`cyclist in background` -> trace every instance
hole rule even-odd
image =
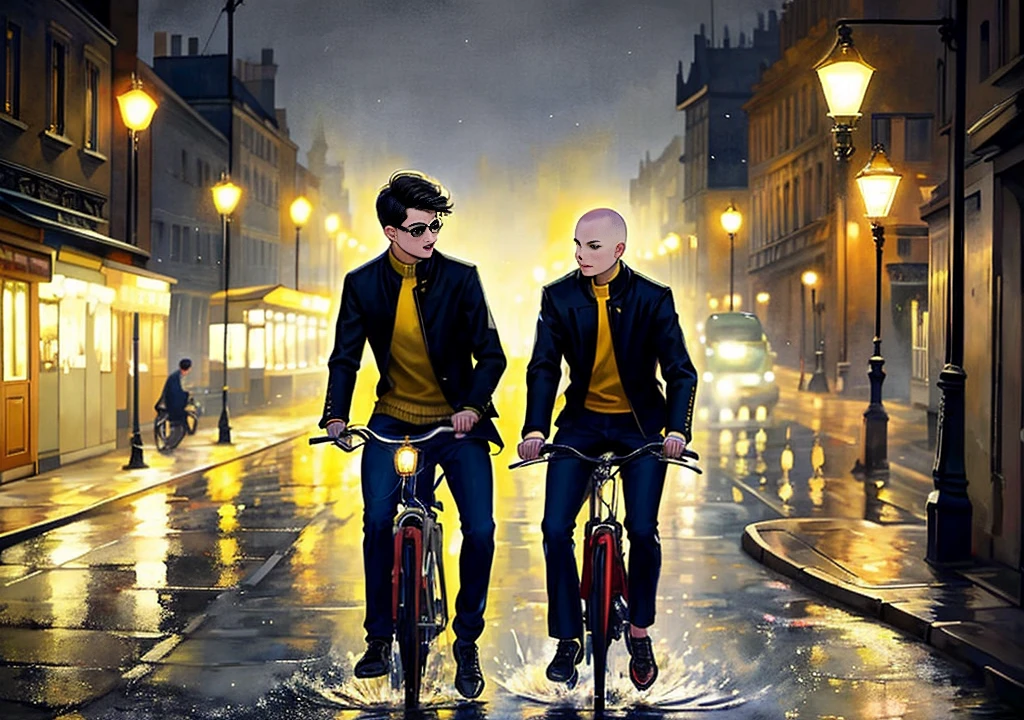
[[[493,422],[492,395],[507,364],[476,267],[435,251],[443,217],[452,211],[451,201],[436,183],[418,173],[396,172],[376,198],[377,216],[390,246],[382,255],[345,275],[321,428],[334,438],[340,437],[348,423],[352,394],[365,343],[369,341],[379,370],[378,399],[367,427],[383,436],[398,437],[424,434],[440,425],[452,425],[456,432],[435,438],[422,446],[422,476],[433,480],[436,464],[442,467],[459,511],[463,538],[460,556],[461,587],[455,602],[455,688],[466,698],[478,697],[484,686],[476,642],[484,627],[484,612],[494,550],[493,473],[487,442],[502,446]],[[365,621],[367,649],[354,668],[356,678],[372,678],[389,673],[393,630],[391,575],[394,557],[392,530],[400,492],[391,449],[371,441],[364,448],[361,465],[364,536],[363,545],[367,608]],[[429,495],[433,483],[424,480],[420,489]]]
[[[165,409],[171,422],[178,424],[184,424],[186,420],[185,409],[190,395],[183,387],[182,382],[192,369],[192,361],[188,358],[184,358],[179,361],[178,369],[170,374],[166,380],[161,394],[155,406],[156,413]]]
[[[570,383],[565,392],[565,407],[556,421],[558,431],[553,442],[568,445],[592,457],[610,450],[622,455],[663,437],[663,452],[667,457],[680,458],[690,439],[697,375],[686,348],[670,289],[629,269],[620,259],[626,248],[627,230],[624,219],[614,210],[604,208],[587,211],[577,223],[574,241],[579,269],[544,287],[532,356],[527,371],[527,411],[518,454],[524,460],[537,458],[549,432],[564,358],[570,369]],[[554,682],[569,682],[583,656],[580,584],[573,539],[575,520],[585,499],[590,468],[576,459],[562,459],[548,465],[542,529],[547,569],[549,635],[559,643],[545,674]],[[666,468],[655,456],[639,458],[621,470],[626,512],[624,523],[630,542],[628,573],[630,677],[637,689],[646,690],[656,681],[658,670],[647,629],[654,623],[656,593],[661,563],[658,516]],[[655,374],[658,365],[667,388],[667,402]]]

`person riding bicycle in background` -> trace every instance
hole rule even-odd
[[[483,630],[485,605],[494,550],[493,479],[488,442],[503,446],[491,418],[496,416],[491,397],[507,364],[476,267],[434,251],[444,217],[453,211],[451,200],[435,182],[417,173],[395,172],[376,198],[377,215],[390,249],[345,276],[333,352],[328,362],[329,378],[321,427],[332,437],[341,437],[349,420],[352,395],[365,343],[369,342],[378,367],[377,401],[367,426],[385,437],[421,435],[442,424],[451,424],[457,433],[436,437],[421,447],[423,479],[418,489],[430,497],[435,466],[441,465],[459,511],[463,538],[460,556],[461,587],[455,603],[455,688],[466,698],[478,697],[484,686],[476,642]],[[401,491],[391,449],[372,442],[365,446],[362,458],[362,478],[367,649],[355,666],[356,678],[380,677],[389,673],[393,630],[391,573],[394,553],[392,530]]]
[[[550,429],[563,358],[570,368],[570,383],[565,391],[565,407],[557,419],[554,443],[567,445],[593,457],[607,451],[626,454],[650,442],[663,441],[663,454],[680,459],[690,439],[697,375],[687,350],[670,289],[630,269],[620,259],[626,248],[627,230],[624,219],[614,210],[603,208],[586,212],[577,223],[574,238],[579,269],[543,287],[532,357],[527,368],[527,410],[518,455],[526,461],[538,457]],[[559,642],[545,674],[554,682],[570,682],[583,656],[583,630],[579,576],[574,553],[574,523],[586,496],[590,466],[577,459],[561,459],[548,465],[542,528],[547,570],[549,635]],[[621,470],[626,513],[624,524],[629,538],[628,583],[630,678],[639,690],[649,689],[659,673],[647,629],[654,623],[656,593],[661,563],[658,516],[666,468],[654,455],[639,458]],[[656,376],[657,365],[667,386],[667,402]]]
[[[172,423],[184,424],[186,419],[185,409],[189,398],[189,393],[182,387],[182,382],[192,369],[192,361],[188,358],[184,358],[179,361],[178,369],[170,374],[166,380],[161,394],[155,406],[155,410],[159,413],[162,409],[166,411]]]

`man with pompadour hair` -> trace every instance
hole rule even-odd
[[[460,556],[461,587],[455,602],[455,688],[466,698],[478,697],[484,686],[476,642],[484,627],[483,617],[494,549],[493,476],[488,443],[503,446],[492,420],[496,416],[491,397],[507,364],[476,267],[435,251],[443,219],[453,211],[452,201],[437,183],[422,174],[406,171],[393,174],[376,199],[376,212],[389,246],[386,252],[346,275],[336,329],[334,349],[328,362],[329,378],[321,426],[332,437],[340,437],[348,424],[352,395],[365,343],[369,342],[378,367],[377,401],[367,427],[386,437],[421,435],[440,425],[451,425],[456,433],[437,437],[421,446],[422,491],[432,492],[436,465],[442,467],[459,510],[463,540]],[[372,440],[365,445],[362,456],[363,546],[367,606],[365,622],[367,649],[354,668],[359,678],[379,677],[389,673],[393,630],[391,611],[392,530],[401,484],[392,464],[392,450]]]

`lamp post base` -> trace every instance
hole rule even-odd
[[[143,451],[143,444],[140,431],[136,430],[133,434],[131,440],[131,455],[128,463],[121,468],[125,470],[144,469],[150,467],[144,462]]]
[[[870,476],[887,476],[889,472],[889,465],[887,457],[887,427],[889,419],[881,399],[885,374],[883,369],[884,359],[880,356],[876,355],[870,358],[870,370],[868,374],[871,385],[871,399],[868,407],[864,414],[864,451],[863,462],[866,473]]]
[[[939,409],[937,454],[933,474],[935,489],[930,494],[926,503],[927,525],[927,562],[938,566],[955,566],[970,563],[972,556],[972,505],[969,497],[965,463],[965,395],[966,373],[961,367],[947,363],[941,372],[938,385],[942,393]]]
[[[232,444],[231,431],[227,407],[226,397],[225,396],[218,424],[218,428],[219,432],[218,437],[218,444]]]
[[[815,368],[813,373],[806,386],[808,391],[816,393],[826,393],[829,391],[827,377],[824,370],[824,351],[819,349],[815,353]]]

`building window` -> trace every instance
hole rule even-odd
[[[186,150],[182,148],[181,153],[181,159],[180,168],[181,178],[183,182],[189,182],[188,177],[188,154]]]
[[[157,221],[152,222],[152,248],[153,256],[159,263],[167,258],[167,242],[165,234],[165,227],[163,222]]]
[[[1004,66],[1009,60],[1011,56],[1010,47],[1010,8],[1011,4],[1020,5],[1019,1],[1012,3],[1008,0],[999,0],[999,19],[998,32],[999,38],[998,57],[1000,66]]]
[[[880,144],[885,148],[888,153],[892,152],[891,137],[891,116],[885,115],[873,114],[871,121],[872,146]]]
[[[979,57],[980,79],[982,82],[990,75],[991,69],[990,29],[989,23],[987,20],[981,23],[979,34]]]
[[[203,163],[201,159],[197,157],[196,160],[196,184],[203,188],[204,184]]]
[[[86,126],[85,147],[90,150],[98,151],[99,129],[99,88],[100,76],[99,69],[94,63],[86,61],[86,93],[85,116]]]
[[[21,35],[20,27],[11,23],[7,23],[6,28],[4,48],[4,113],[17,119],[20,115]]]
[[[925,116],[908,116],[905,121],[905,159],[909,162],[929,162],[932,157],[932,118],[929,114]]]
[[[66,128],[65,123],[66,116],[65,97],[67,48],[61,41],[51,40],[50,47],[49,70],[49,95],[47,128],[49,132],[63,136]]]
[[[170,261],[180,261],[182,256],[181,237],[181,226],[177,225],[172,225],[172,233],[170,255]]]

